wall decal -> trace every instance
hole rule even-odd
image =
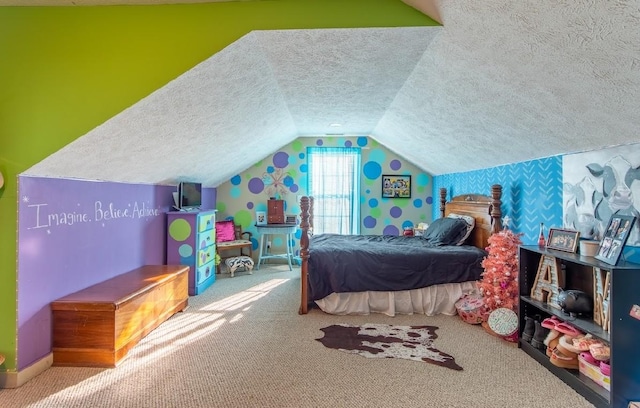
[[[602,239],[605,227],[613,214],[639,216],[640,200],[640,183],[635,182],[640,179],[640,145],[627,145],[597,151],[568,155],[563,158],[563,222],[565,227],[574,229],[580,232],[583,238]],[[627,244],[634,246],[640,245],[640,231],[637,224],[631,232]]]
[[[53,229],[60,227],[71,227],[78,224],[96,222],[101,223],[102,227],[108,222],[120,219],[139,219],[147,217],[156,217],[164,214],[164,212],[157,208],[151,208],[148,203],[135,201],[119,206],[116,205],[112,202],[105,202],[98,200],[88,204],[76,204],[74,209],[63,208],[52,206],[46,202],[42,202],[32,203],[30,197],[24,196],[22,200],[24,204],[22,208],[26,222],[26,229],[30,230],[46,228],[48,234]]]

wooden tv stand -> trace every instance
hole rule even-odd
[[[188,266],[174,265],[148,265],[133,270],[58,299],[51,303],[53,331],[53,366],[66,366],[115,367],[141,339],[178,311],[184,310],[188,303]]]

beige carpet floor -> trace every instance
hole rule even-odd
[[[190,308],[174,316],[143,339],[117,368],[108,369],[52,367],[19,388],[0,390],[0,407],[106,407],[110,408],[153,407],[463,407],[545,408],[552,407],[584,408],[592,405],[516,347],[488,334],[480,327],[466,324],[456,316],[333,316],[314,309],[307,315],[298,315],[300,278],[298,268],[291,272],[285,265],[264,267],[250,275],[240,272],[233,278],[223,272],[213,286],[200,295],[190,298]],[[319,328],[338,323],[358,324],[372,323],[439,326],[435,348],[452,355],[465,370],[458,371],[414,361],[398,359],[369,359],[326,348],[315,339],[323,336]]]

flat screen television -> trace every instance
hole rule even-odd
[[[178,201],[180,210],[195,210],[199,209],[202,203],[201,199],[202,187],[201,183],[189,182],[181,182],[178,186]]]

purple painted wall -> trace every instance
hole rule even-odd
[[[166,229],[166,213],[173,204],[172,193],[176,187],[29,177],[20,176],[19,180],[18,229],[18,370],[23,369],[52,351],[50,302],[69,294],[146,264],[161,264],[165,263]],[[215,208],[215,189],[204,189],[203,194],[203,208]]]

